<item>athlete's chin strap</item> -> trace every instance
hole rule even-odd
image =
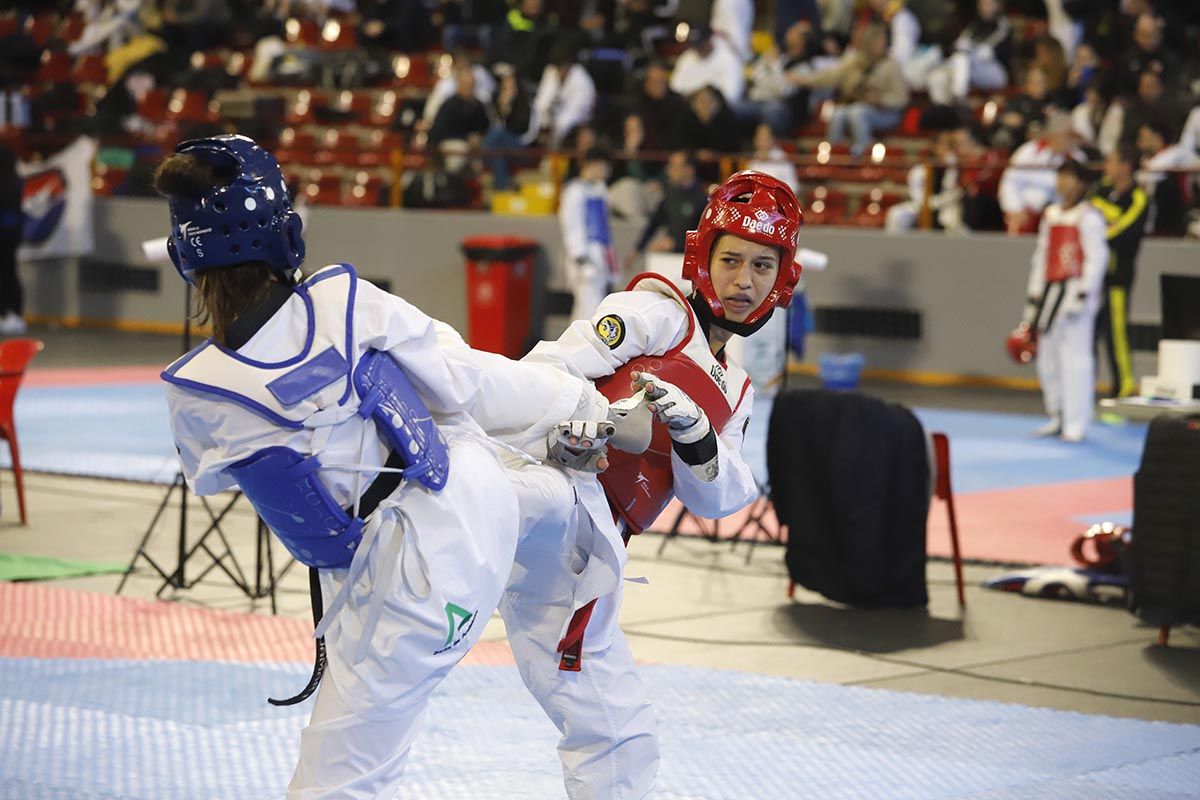
[[[708,303],[698,292],[694,292],[687,298],[690,304],[697,314],[706,333],[713,325],[736,335],[745,337],[753,334],[765,326],[775,311],[774,307],[755,322],[750,324],[734,322],[722,316],[717,316]]]

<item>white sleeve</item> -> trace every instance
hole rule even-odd
[[[594,84],[584,68],[578,64],[570,67],[562,94],[562,105],[554,122],[554,139],[559,142],[573,129],[580,124],[587,121],[591,114],[596,94]]]
[[[720,47],[721,57],[718,61],[720,68],[714,82],[722,93],[727,104],[736,102],[742,99],[745,92],[745,68],[744,63],[734,48],[723,40],[718,40],[714,45]]]
[[[389,352],[400,363],[431,411],[443,413],[467,412],[475,405],[479,384],[478,370],[471,364],[448,359],[439,342],[434,320],[403,299],[385,292],[365,280],[358,280],[354,311],[355,334],[361,347]]]
[[[689,313],[674,300],[654,292],[637,290],[611,294],[603,300],[590,321],[575,320],[557,340],[541,342],[525,357],[526,361],[548,363],[579,377],[592,380],[610,375],[627,362],[641,355],[661,355],[680,342],[688,329]],[[603,339],[597,329],[601,323],[609,334],[610,344]]]
[[[892,42],[889,55],[899,64],[903,64],[912,59],[916,52],[920,31],[920,27],[914,13],[896,13],[891,25]]]
[[[1047,246],[1049,224],[1044,216],[1039,225],[1037,241],[1031,261],[1031,268],[1027,284],[1026,298],[1028,303],[1036,303],[1041,297],[1045,288],[1045,258]],[[1027,308],[1025,322],[1033,322]]]
[[[694,51],[689,49],[678,57],[669,79],[669,86],[672,90],[686,98],[700,87],[696,86],[693,76],[698,66],[698,58]]]
[[[170,424],[174,441],[179,457],[182,472],[192,492],[200,496],[208,496],[233,487],[236,482],[224,470],[226,463],[215,460],[218,449],[210,433],[214,426],[222,426],[225,422],[225,404],[198,397],[184,389],[167,384],[167,398]]]
[[[553,72],[554,67],[546,66],[538,85],[532,106],[533,113],[541,126],[546,125],[551,119],[551,109],[557,89],[557,80]]]
[[[447,77],[439,80],[431,90],[423,110],[422,119],[431,125],[439,109],[444,103],[455,91],[455,83],[453,77]]]
[[[1080,224],[1080,235],[1084,258],[1083,271],[1076,291],[1082,294],[1086,294],[1088,298],[1099,297],[1108,265],[1109,250],[1107,240],[1107,226],[1100,212],[1088,208],[1088,213],[1084,214]]]
[[[439,343],[450,360],[467,365],[477,376],[479,391],[467,411],[486,432],[539,457],[544,457],[544,438],[554,425],[569,419],[587,418],[598,419],[606,417],[607,403],[595,402],[600,396],[588,383],[548,364],[514,361],[500,355],[471,349],[454,329],[444,323],[436,322],[435,327]]]
[[[1022,194],[1024,189],[1024,177],[1029,173],[1025,170],[1013,169],[1014,167],[1023,165],[1027,151],[1023,145],[1014,152],[1009,164],[1002,174],[998,188],[998,201],[1001,208],[1005,213],[1016,213],[1026,209],[1026,205]]]
[[[562,233],[564,246],[568,259],[572,261],[585,257],[587,253],[586,201],[584,187],[580,181],[576,180],[567,183],[560,196],[558,217]]]
[[[711,519],[723,517],[733,513],[750,503],[759,495],[759,489],[752,472],[742,457],[743,436],[753,407],[754,388],[748,387],[744,398],[717,437],[718,458],[716,478],[710,482],[702,482],[676,453],[672,452],[673,481],[676,495],[685,506],[696,515]]]
[[[1179,145],[1190,155],[1194,156],[1198,145],[1200,145],[1200,105],[1196,105],[1189,113],[1179,140]]]
[[[923,202],[925,191],[925,178],[926,168],[922,163],[911,167],[907,176],[907,183],[910,196],[913,202],[917,204],[918,210]]]

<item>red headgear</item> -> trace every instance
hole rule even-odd
[[[1024,365],[1029,363],[1035,358],[1037,351],[1037,334],[1027,322],[1023,322],[1007,336],[1005,344],[1009,355],[1015,363]]]
[[[799,229],[803,223],[803,215],[794,193],[784,182],[761,172],[747,170],[733,174],[713,191],[696,230],[687,232],[682,277],[690,281],[710,308],[715,318],[723,319],[726,313],[709,275],[712,249],[719,235],[728,234],[780,249],[780,264],[775,283],[762,304],[751,312],[740,325],[751,326],[763,319],[777,306],[787,307],[791,301],[794,289],[803,269],[795,260]]]

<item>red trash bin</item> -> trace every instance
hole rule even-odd
[[[516,358],[521,357],[529,329],[535,254],[539,247],[537,240],[520,237],[492,235],[481,235],[464,238],[461,248],[467,260],[468,341],[472,347]]]

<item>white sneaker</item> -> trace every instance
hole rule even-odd
[[[10,336],[19,335],[24,335],[27,331],[27,325],[22,316],[18,315],[14,312],[8,312],[0,321],[0,335],[6,335]]]
[[[1061,421],[1057,418],[1051,418],[1048,422],[1037,428],[1034,432],[1035,436],[1042,437],[1060,436],[1062,430]]]
[[[1076,444],[1084,441],[1085,437],[1084,433],[1062,433],[1060,436],[1060,440],[1066,443]]]

